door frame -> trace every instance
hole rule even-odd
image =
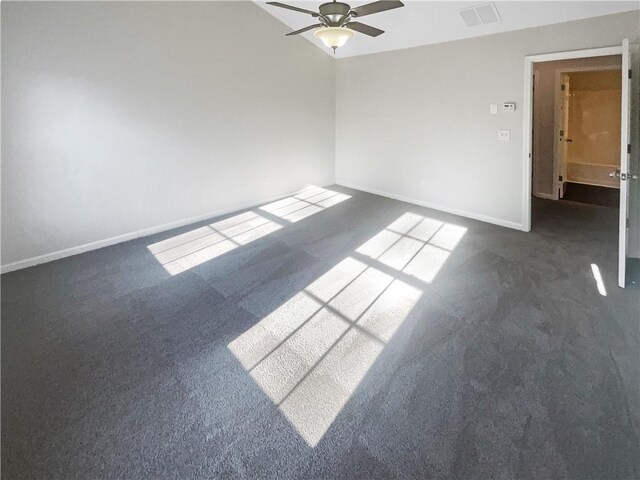
[[[560,67],[555,69],[554,88],[554,136],[553,181],[553,199],[558,200],[560,184],[559,178],[560,168],[560,159],[562,155],[556,136],[557,136],[560,128],[561,112],[560,106],[561,98],[561,93],[562,75],[572,73],[594,71],[601,71],[620,70],[622,76],[622,67],[620,63],[613,65],[609,65],[585,67],[574,67],[564,68]]]
[[[533,64],[541,62],[616,55],[622,55],[623,51],[622,45],[606,47],[541,54],[525,56],[524,61],[524,97],[523,110],[524,114],[523,129],[523,171],[522,230],[526,232],[531,231],[531,205],[532,183],[532,126],[533,92],[532,88],[533,72]]]
[[[565,140],[568,134],[570,91],[570,81],[568,73],[560,73],[556,70],[554,81],[554,109],[553,158],[552,163],[554,198],[556,201],[564,196],[564,186],[566,182],[566,170],[565,165],[568,146]],[[569,83],[569,89],[557,91],[565,82]],[[560,177],[561,169],[563,174],[563,181],[560,181]],[[563,134],[558,133],[563,129]],[[565,113],[564,107],[568,108]],[[563,191],[561,192],[561,186]]]
[[[537,174],[533,168],[533,166],[537,164],[534,161],[539,152],[540,144],[539,145],[540,135],[538,131],[537,133],[533,127],[535,124],[535,114],[536,116],[535,107],[535,92],[539,90],[539,84],[540,74],[539,69],[534,66],[533,74],[532,87],[534,94],[533,93],[532,114],[532,173],[531,182]],[[550,199],[554,199],[553,195],[543,192],[533,191],[533,182],[532,185],[532,194],[540,198]]]

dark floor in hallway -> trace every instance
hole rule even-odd
[[[640,477],[639,292],[616,288],[617,210],[534,198],[533,232],[524,233],[340,187],[332,187],[266,206],[2,276],[2,478],[240,478],[631,479]],[[593,269],[602,275],[606,296],[598,292]]]
[[[566,182],[566,191],[562,199],[569,201],[614,208],[618,208],[620,201],[620,190],[615,188]]]

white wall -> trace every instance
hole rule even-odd
[[[284,38],[288,28],[251,2],[2,2],[2,265],[8,264],[196,216],[237,209],[296,190],[305,184],[330,184],[334,177],[335,91],[333,59],[302,38]]]
[[[556,136],[555,131],[555,105],[556,95],[555,84],[556,72],[566,69],[597,67],[604,66],[621,67],[621,55],[607,56],[535,63],[533,68],[536,75],[536,83],[534,95],[534,122],[533,169],[533,194],[539,196],[554,196],[554,148]]]
[[[522,224],[522,212],[524,59],[526,55],[617,45],[626,37],[638,41],[640,12],[632,12],[454,42],[337,60],[336,178],[339,183],[408,199],[420,203],[517,228]],[[489,116],[489,103],[517,102],[517,112]],[[511,142],[499,142],[496,137],[498,128],[511,129]]]
[[[523,61],[525,55],[619,44],[623,37],[638,41],[639,13],[635,12],[461,41],[346,59],[337,62],[302,38],[284,38],[289,29],[251,2],[2,2],[2,264],[6,266],[42,256],[45,260],[83,245],[94,246],[212,213],[230,211],[284,194],[310,183],[331,184],[336,166],[338,182],[387,194],[517,228],[521,221]],[[517,101],[517,112],[489,116],[488,104]],[[497,142],[496,129],[511,129],[512,142]]]

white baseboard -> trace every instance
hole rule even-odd
[[[299,193],[300,189],[295,191],[274,196],[249,204],[243,204],[228,208],[179,220],[156,226],[146,228],[125,234],[116,236],[45,254],[17,261],[0,266],[0,273],[7,273],[64,258],[139,238],[159,233],[227,214],[261,205],[281,199]],[[322,186],[322,188],[326,188],[332,184]]]
[[[557,199],[553,194],[541,193],[534,193],[533,195],[538,198],[554,200],[558,200]]]
[[[435,204],[404,196],[391,193],[346,182],[337,181],[336,184],[346,187],[398,200],[428,208],[465,217],[513,229],[524,231],[522,224],[509,221],[472,212],[464,211]]]

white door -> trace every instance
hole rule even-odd
[[[626,281],[627,266],[640,256],[640,190],[638,149],[639,145],[639,101],[638,78],[640,74],[638,67],[638,45],[630,47],[629,42],[625,38],[622,45],[622,107],[621,130],[621,147],[620,176],[619,256],[618,283],[620,287],[625,287]]]

